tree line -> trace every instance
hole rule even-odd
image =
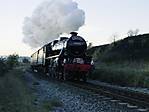
[[[10,55],[6,58],[2,58],[1,56],[0,61],[0,76],[3,76],[4,74],[18,65],[19,65],[19,60],[18,62],[19,56],[20,55],[15,54],[11,54],[13,55]]]

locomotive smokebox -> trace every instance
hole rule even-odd
[[[83,37],[76,35],[79,33],[75,32],[71,32],[70,35],[71,33],[71,37],[68,39],[66,47],[67,51],[69,55],[77,57],[78,56],[80,56],[84,54],[87,48],[87,46],[86,42],[83,38]]]

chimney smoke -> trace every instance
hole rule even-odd
[[[45,44],[50,42],[57,38],[62,34],[65,33],[69,34],[71,31],[75,31],[79,30],[80,27],[84,25],[85,19],[85,15],[84,11],[78,8],[78,4],[75,1],[71,0],[49,0],[47,1],[42,3],[36,8],[31,17],[26,17],[24,21],[23,32],[24,36],[23,41],[27,44],[33,48],[39,47],[44,45]]]

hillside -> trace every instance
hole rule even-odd
[[[126,86],[145,87],[149,87],[149,41],[149,34],[145,34],[136,36],[128,37],[127,37],[121,40],[114,42],[110,44],[93,47],[92,48],[88,50],[88,54],[91,54],[93,57],[95,64],[95,69],[91,75],[90,74],[90,78],[118,85]]]
[[[123,38],[125,39],[119,40],[110,44],[103,45],[99,46],[93,47],[92,48],[88,50],[88,54],[91,54],[95,60],[108,61],[113,61],[130,60],[149,60],[149,34],[144,34],[140,35],[134,36]]]

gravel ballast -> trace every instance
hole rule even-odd
[[[122,89],[127,90],[138,92],[145,94],[148,94],[149,96],[149,88],[133,87],[129,87],[125,86],[126,87],[122,86],[124,87],[118,85],[114,85],[107,83],[95,80],[88,80],[88,82],[96,85],[101,85],[109,87]]]
[[[40,106],[42,102],[47,101],[53,99],[58,99],[62,104],[62,106],[56,107],[53,108],[52,112],[137,112],[137,110],[135,109],[130,109],[126,107],[128,106],[122,105],[117,104],[119,103],[113,102],[112,102],[107,98],[103,96],[101,96],[97,94],[93,94],[93,93],[86,90],[81,89],[76,87],[71,86],[61,82],[46,80],[43,78],[36,77],[36,74],[38,77],[38,73],[34,73],[26,72],[24,76],[29,87],[33,90],[33,94],[37,97],[36,101],[33,103],[38,106],[39,104]]]

